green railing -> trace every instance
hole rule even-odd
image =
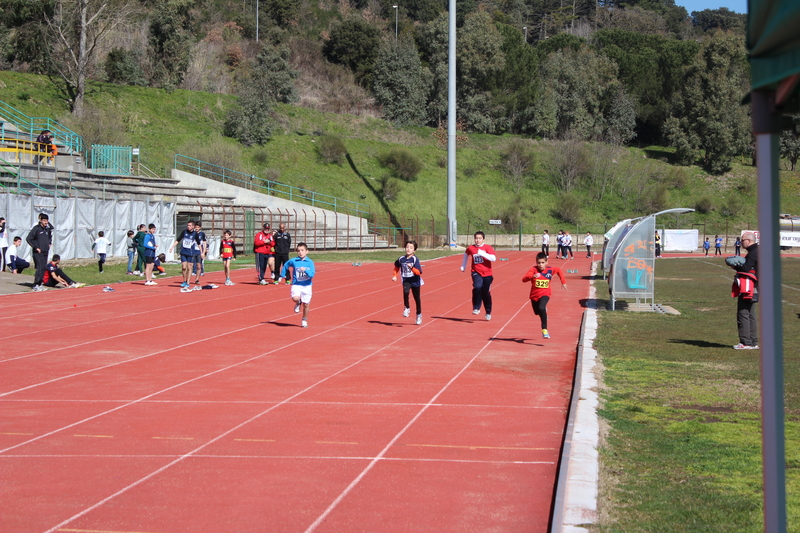
[[[1,172],[13,175],[15,177],[19,177],[19,167],[14,165],[2,158],[0,158],[0,172]]]
[[[104,174],[129,176],[131,174],[132,160],[132,147],[93,144],[91,147],[91,155],[90,166],[93,171]]]
[[[83,153],[83,140],[81,136],[57,122],[47,117],[29,117],[6,103],[0,100],[0,138],[7,138],[10,134],[19,138],[26,137],[33,142],[41,131],[47,129],[53,133],[56,143],[67,147],[74,153]],[[9,128],[7,124],[12,124],[14,128]]]
[[[369,206],[360,203],[306,190],[222,167],[186,156],[175,154],[174,169],[180,170],[269,195],[283,198],[321,208],[365,218],[370,216]]]

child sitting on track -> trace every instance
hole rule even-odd
[[[416,306],[416,325],[422,324],[420,288],[422,284],[421,273],[421,265],[415,254],[417,247],[416,241],[408,241],[405,245],[405,255],[396,260],[394,264],[394,273],[391,281],[397,281],[397,275],[400,273],[402,280],[404,308],[403,316],[408,317],[410,313],[409,296],[409,292],[412,292]]]
[[[59,266],[60,260],[61,259],[59,254],[54,254],[50,262],[47,264],[43,278],[42,286],[52,287],[56,287],[60,284],[68,288],[77,288],[82,287],[86,284],[75,282],[65,274]]]
[[[556,275],[560,278],[562,290],[567,290],[566,280],[561,269],[557,267],[549,267],[546,254],[539,252],[536,257],[536,265],[529,270],[522,279],[523,283],[532,282],[530,298],[534,314],[540,316],[543,338],[548,339],[550,338],[547,321],[547,312],[546,307],[552,292],[550,284],[554,275]]]
[[[315,274],[315,266],[312,260],[307,257],[308,251],[307,245],[302,242],[298,244],[296,249],[298,256],[285,263],[280,273],[280,279],[277,281],[285,280],[289,271],[292,269],[291,297],[295,304],[294,312],[299,313],[302,303],[303,309],[303,314],[301,326],[305,328],[308,327],[308,317],[309,307],[312,295],[312,280]]]

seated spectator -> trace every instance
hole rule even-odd
[[[5,255],[6,264],[13,274],[21,274],[25,268],[29,268],[31,266],[29,262],[18,256],[18,248],[22,243],[22,238],[18,236],[14,237],[12,246],[9,246]]]
[[[64,273],[62,269],[59,268],[60,259],[60,255],[54,254],[50,262],[47,266],[44,275],[43,282],[43,286],[54,287],[61,285],[68,288],[78,288],[84,286],[85,284],[75,282]]]
[[[158,272],[154,275],[166,275],[165,267],[161,263],[166,262],[166,258],[164,252],[155,257],[154,264],[154,269]]]

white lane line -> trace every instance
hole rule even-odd
[[[367,466],[362,471],[342,492],[314,522],[304,532],[309,533],[313,532],[360,482],[385,455],[389,450],[397,441],[436,401],[473,363],[494,341],[490,339],[483,346],[418,412],[389,442],[376,456],[372,458]],[[527,301],[525,305],[521,306],[514,314],[500,329],[494,336],[500,334],[517,316],[527,305]]]
[[[52,533],[137,486],[202,450],[248,424],[299,396],[326,382],[352,368],[419,331],[422,328],[414,328],[407,333],[356,361],[346,366],[311,385],[288,397],[284,400],[226,431],[191,451],[178,457],[172,461],[96,503],[49,529],[44,533]],[[311,338],[328,333],[326,331],[309,336],[288,345],[286,347],[301,343]],[[331,329],[337,329],[362,320],[376,313],[369,314]],[[386,307],[377,312],[382,312],[390,307]],[[6,451],[0,449],[0,454]],[[252,359],[260,358],[265,354]],[[8,450],[18,447],[14,446]]]
[[[262,405],[278,403],[280,400],[267,401],[247,400],[166,400],[151,399],[140,402],[148,404],[188,404],[192,405],[199,404],[224,405]],[[554,406],[487,404],[469,404],[435,403],[431,407],[464,408],[495,409],[549,410],[567,411],[566,407]],[[352,406],[384,406],[389,407],[422,406],[428,404],[419,402],[370,402],[348,401],[294,401],[293,405],[329,405]],[[131,399],[108,399],[104,400],[92,399],[24,399],[4,398],[0,400],[0,404],[16,402],[23,403],[129,403],[137,400]]]

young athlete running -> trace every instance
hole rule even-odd
[[[397,281],[397,275],[400,274],[402,279],[404,306],[403,316],[408,317],[410,313],[409,296],[410,291],[413,295],[416,307],[416,325],[422,324],[422,318],[420,288],[422,284],[421,273],[421,265],[415,254],[417,247],[416,241],[408,241],[405,245],[405,255],[396,260],[394,264],[394,273],[391,281]]]
[[[552,292],[550,285],[552,279],[556,274],[560,279],[562,290],[567,290],[566,280],[561,269],[557,267],[549,267],[546,254],[542,253],[538,253],[536,257],[536,265],[529,270],[522,279],[523,283],[531,282],[530,298],[534,314],[540,316],[543,338],[548,339],[550,338],[547,321],[547,312],[546,307]]]
[[[312,260],[307,257],[308,251],[307,245],[302,242],[298,244],[296,249],[298,256],[285,263],[281,271],[279,281],[284,280],[290,269],[292,272],[291,297],[295,304],[294,312],[299,313],[302,303],[303,311],[301,326],[305,328],[308,327],[308,315],[310,303],[312,295],[312,280],[315,274],[315,266]]]
[[[485,317],[488,322],[492,316],[492,300],[490,290],[493,279],[492,272],[492,262],[496,261],[496,255],[492,247],[484,242],[485,238],[484,232],[479,231],[474,234],[474,245],[470,245],[465,252],[461,268],[462,272],[466,270],[467,260],[472,259],[471,275],[473,283],[472,295],[473,315],[479,315],[482,303],[486,313]]]
[[[230,286],[235,285],[235,283],[231,281],[230,277],[231,261],[236,260],[235,244],[232,238],[232,234],[231,230],[225,230],[220,245],[220,255],[223,262],[224,272],[226,278],[225,285]]]

